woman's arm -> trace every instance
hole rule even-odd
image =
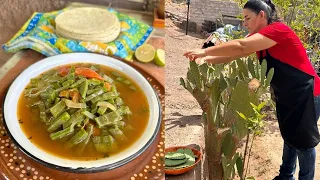
[[[209,56],[227,56],[231,57],[244,56],[245,54],[249,54],[266,49],[267,49],[277,44],[276,42],[258,33],[255,34],[247,38],[234,40],[224,43],[218,46],[215,46],[204,49],[189,51],[184,54],[184,56],[185,56],[191,60],[194,60],[200,57]]]
[[[247,53],[249,54],[245,54],[240,56],[232,56],[234,57],[228,56],[207,56],[203,57],[201,61],[206,62],[211,64],[215,64],[228,63],[232,61],[240,58],[249,56],[252,53]]]
[[[249,53],[247,54],[243,54],[245,55],[230,57],[232,56],[206,56],[201,58],[195,59],[196,63],[200,64],[200,65],[204,63],[215,64],[228,63],[232,61],[240,58],[249,56],[251,54]]]

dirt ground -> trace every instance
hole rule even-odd
[[[188,60],[181,55],[187,50],[195,48],[200,48],[204,40],[200,35],[194,34],[185,35],[185,31],[177,28],[169,18],[166,19],[166,57],[167,61],[166,70],[166,122],[166,139],[165,143],[166,147],[181,145],[199,145],[203,149],[205,146],[203,132],[203,125],[201,122],[201,116],[202,111],[191,94],[180,85],[180,77],[185,78],[188,67]],[[271,180],[277,175],[281,161],[283,142],[279,130],[277,122],[275,119],[266,120],[266,129],[262,136],[257,138],[254,142],[248,175],[253,176],[258,180]],[[185,174],[178,176],[166,176],[166,179],[171,180],[195,180],[206,179],[207,172],[206,174],[204,163],[204,159],[201,165],[199,165],[193,170]],[[320,180],[320,144],[317,148],[317,155],[315,179]],[[171,9],[178,13],[179,8],[169,7],[167,6],[173,6],[176,4],[166,4],[166,10],[169,11]],[[296,174],[296,179],[300,167],[297,167]]]

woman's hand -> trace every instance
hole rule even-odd
[[[205,49],[194,49],[196,50],[187,51],[185,54],[184,52],[184,56],[188,58],[190,61],[194,61],[199,58],[201,58],[205,56],[206,56]]]
[[[233,60],[237,59],[236,57],[220,56],[204,56],[206,57],[198,58],[196,59],[195,62],[200,65],[204,64],[205,63],[213,64],[228,63],[232,61]]]
[[[202,64],[206,63],[206,57],[201,57],[203,58],[199,58],[195,59],[195,61],[198,65],[202,65]]]

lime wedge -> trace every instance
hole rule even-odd
[[[157,49],[154,61],[155,61],[155,63],[159,66],[165,66],[165,51],[162,49]]]
[[[155,55],[155,48],[152,46],[148,44],[144,44],[137,48],[135,52],[135,56],[138,61],[146,63],[152,61],[154,59]]]

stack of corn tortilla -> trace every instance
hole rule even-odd
[[[69,39],[84,41],[97,41],[107,43],[115,40],[119,36],[120,32],[120,23],[116,15],[112,14],[112,13],[105,9],[89,7],[83,7],[79,8],[76,8],[68,10],[64,12],[57,16],[55,20],[56,26],[56,33],[60,36]]]

